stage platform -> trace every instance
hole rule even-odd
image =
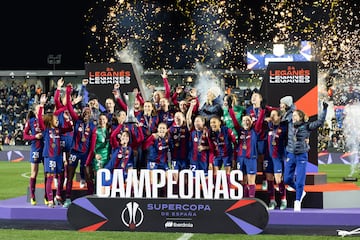
[[[352,183],[326,183],[328,184],[311,185],[307,185],[303,188],[306,192],[306,195],[303,200],[302,205],[303,208],[326,209],[349,208],[360,208],[360,188],[356,184]],[[265,203],[269,203],[267,191],[261,190],[261,186],[257,185],[256,193],[256,197],[263,200]],[[291,191],[287,191],[287,199],[289,208],[293,208],[293,203],[295,200],[295,192]],[[280,199],[279,192],[276,191],[275,194],[278,205],[280,205]]]
[[[337,235],[337,230],[343,230],[350,231],[360,227],[360,187],[351,182],[335,183],[327,183],[327,178],[325,173],[307,173],[305,190],[307,193],[302,204],[302,212],[293,212],[293,203],[295,199],[295,192],[287,191],[288,208],[282,211],[278,209],[269,211],[269,222],[262,234],[288,234],[311,235]],[[35,206],[30,205],[29,192],[27,188],[27,195],[16,198],[0,201],[0,228],[37,229],[54,229],[73,230],[67,220],[67,209],[60,206],[53,208],[49,208],[43,204],[44,190],[44,184],[36,184],[36,197],[38,204]],[[269,203],[267,191],[261,190],[261,174],[258,174],[257,182],[256,197],[262,200],[267,204]],[[80,188],[77,178],[73,183],[72,200],[87,195],[86,188]],[[280,197],[278,192],[276,192],[276,200],[280,206]],[[55,195],[55,188],[53,188],[54,193]]]
[[[284,210],[273,210],[269,211],[269,222],[262,234],[289,234],[312,235],[337,235],[337,230],[345,230],[350,231],[356,228],[360,227],[360,208],[323,209],[303,208],[301,212],[294,212],[292,208]],[[49,208],[44,205],[31,206],[27,201],[27,196],[23,196],[15,198],[0,201],[0,228],[29,229],[40,229],[73,230],[67,220],[67,209],[60,206],[55,206],[55,208]]]
[[[330,183],[327,182],[327,177],[326,173],[320,172],[308,172],[306,175],[305,187],[304,188],[307,194],[303,200],[302,205],[303,208],[327,209],[346,208],[360,208],[360,187],[352,182]],[[263,200],[264,202],[268,204],[268,192],[261,189],[262,178],[262,173],[258,172],[256,180],[257,186],[256,193],[256,197]],[[293,204],[295,199],[295,192],[291,191],[287,191],[288,208],[293,208]],[[278,192],[274,192],[276,193],[276,200],[279,206],[280,204],[280,197]]]
[[[305,188],[307,194],[303,201],[301,212],[293,212],[293,203],[295,196],[295,192],[287,191],[288,207],[285,211],[277,209],[269,211],[269,221],[267,226],[262,234],[283,234],[318,235],[337,235],[337,230],[345,230],[349,231],[360,227],[360,189],[355,183],[325,183],[327,184],[306,185]],[[6,200],[0,201],[0,228],[39,229],[56,229],[73,230],[67,220],[67,209],[60,206],[53,208],[49,208],[43,204],[43,190],[40,183],[37,187],[37,195],[41,196],[38,201],[38,205],[34,206],[30,205],[28,195]],[[73,199],[86,195],[86,189],[80,189],[78,183],[74,182]],[[257,185],[256,197],[268,204],[267,192],[260,189],[262,185]],[[280,201],[278,192],[275,200]]]

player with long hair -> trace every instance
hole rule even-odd
[[[68,179],[66,185],[66,199],[63,206],[66,208],[70,206],[71,202],[71,195],[73,184],[73,180],[77,166],[80,162],[80,166],[85,166],[86,162],[91,162],[94,157],[94,151],[96,143],[96,134],[97,128],[93,121],[91,121],[91,109],[88,107],[83,108],[81,114],[79,115],[75,112],[69,98],[70,93],[72,92],[72,88],[71,84],[66,86],[67,98],[67,107],[74,122],[74,133],[71,151],[70,153],[68,169]],[[88,190],[88,194],[92,194],[94,191],[94,187],[93,182],[91,178],[90,172],[85,171],[85,176]]]
[[[46,95],[43,94],[40,99],[40,107],[38,112],[39,126],[43,133],[44,145],[43,153],[44,159],[44,171],[46,175],[47,179],[45,189],[47,195],[48,203],[48,207],[54,207],[54,202],[62,202],[61,193],[62,189],[62,185],[58,184],[57,187],[55,200],[53,196],[52,184],[55,177],[59,180],[63,178],[64,170],[63,156],[61,147],[60,138],[61,133],[68,131],[72,131],[72,123],[69,115],[64,115],[65,120],[65,124],[63,126],[59,126],[59,121],[57,115],[50,113],[43,116],[43,108],[45,103],[47,99]]]
[[[31,167],[30,179],[29,183],[30,197],[30,202],[32,206],[37,204],[35,196],[36,182],[38,174],[39,168],[39,163],[44,164],[43,153],[43,149],[44,145],[42,132],[39,126],[39,122],[37,113],[39,112],[40,105],[35,103],[33,109],[28,112],[25,127],[23,133],[23,139],[27,141],[31,141],[30,155],[30,159],[29,159]],[[44,200],[46,205],[48,204],[47,197],[45,193]],[[44,181],[46,185],[46,174]]]
[[[323,110],[318,120],[312,121],[308,121],[308,118],[304,112],[298,109],[294,111],[292,116],[292,120],[289,125],[287,147],[286,145],[287,156],[285,165],[284,178],[284,182],[289,185],[296,190],[296,199],[294,203],[294,211],[297,212],[301,211],[301,205],[302,201],[306,194],[304,190],[305,183],[306,177],[306,168],[308,160],[308,152],[310,148],[308,141],[311,132],[317,129],[323,125],[326,117],[328,104],[325,102],[323,102]],[[296,176],[296,180],[294,180]]]

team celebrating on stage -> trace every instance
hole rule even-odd
[[[30,203],[36,206],[35,187],[40,164],[44,165],[45,187],[44,203],[50,207],[61,205],[67,208],[71,203],[73,180],[78,165],[80,165],[81,178],[86,182],[87,194],[96,194],[97,170],[104,168],[111,170],[123,169],[125,180],[128,169],[136,169],[139,173],[141,169],[183,170],[197,171],[204,171],[206,177],[210,169],[214,178],[218,170],[225,170],[228,179],[233,169],[242,170],[243,176],[241,183],[243,190],[243,197],[252,198],[256,197],[256,178],[263,180],[263,190],[268,191],[269,201],[268,209],[272,210],[278,207],[282,210],[287,209],[286,186],[291,187],[296,193],[293,211],[301,211],[301,203],[306,194],[304,189],[308,157],[310,133],[323,125],[326,117],[327,103],[323,102],[323,108],[318,120],[308,121],[306,114],[295,107],[292,96],[285,96],[280,99],[279,106],[265,106],[261,93],[255,90],[251,94],[250,105],[246,106],[238,102],[235,94],[222,94],[219,87],[212,87],[208,89],[205,103],[200,103],[196,87],[185,92],[183,87],[179,86],[172,92],[164,69],[162,75],[165,90],[153,92],[151,99],[145,99],[138,90],[134,88],[135,98],[132,108],[135,119],[128,120],[128,105],[122,99],[121,85],[117,84],[105,103],[105,109],[101,108],[96,96],[89,97],[86,87],[89,82],[84,78],[80,96],[74,97],[72,93],[73,88],[70,83],[64,86],[64,79],[60,78],[57,82],[57,89],[54,96],[55,108],[53,112],[44,114],[44,106],[47,101],[46,95],[42,95],[29,112],[23,135],[25,140],[31,141],[31,154]],[[275,191],[279,191],[281,201],[277,202],[275,198]],[[54,197],[52,186],[55,179],[57,189]],[[173,192],[179,191],[179,186],[175,184]],[[178,181],[178,175],[174,175],[174,181]]]

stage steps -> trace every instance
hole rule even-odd
[[[330,209],[349,208],[360,208],[360,187],[353,183],[329,183],[325,184],[320,184],[312,186],[307,184],[304,189],[307,193],[303,200],[302,204],[302,208]],[[269,202],[269,196],[266,190],[261,190],[261,185],[257,185],[256,193],[256,197],[263,200],[267,205]],[[295,192],[286,190],[287,200],[289,208],[293,208],[293,204],[295,200]],[[279,192],[276,191],[274,195],[279,207],[281,201]]]
[[[308,172],[306,175],[305,185],[311,185],[326,184],[327,182],[327,174],[323,172]],[[257,184],[261,184],[264,178],[263,174],[262,172],[258,172],[256,178],[256,182]]]
[[[343,229],[351,230],[360,226],[360,208],[325,209],[320,209],[302,208],[302,212],[295,212],[290,207],[285,210],[273,210],[269,212],[269,221],[264,233],[270,234],[294,234],[295,230],[297,234],[304,235],[310,234],[317,235],[323,230],[323,227],[330,231],[331,235],[336,235],[336,229]],[[60,206],[55,206],[55,208],[49,208],[43,205],[30,206],[30,203],[26,203],[26,196],[14,198],[0,201],[0,219],[1,223],[11,225],[13,229],[21,229],[25,227],[19,224],[18,220],[29,220],[26,223],[29,229],[50,229],[63,227],[67,230],[71,228],[67,221],[67,209]]]

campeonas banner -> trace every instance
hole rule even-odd
[[[317,66],[317,62],[269,62],[260,91],[269,106],[279,106],[280,99],[285,96],[292,96],[297,109],[304,111],[309,117],[310,122],[317,119],[318,109]],[[310,146],[308,172],[318,172],[317,151],[317,131],[313,131],[310,137]]]
[[[138,88],[143,97],[144,95],[143,85],[141,84],[140,77],[136,70],[136,68],[133,64],[129,63],[85,63],[85,75],[89,82],[87,86],[87,89],[89,93],[89,97],[96,96],[101,104],[104,105],[106,98],[113,98],[112,91],[116,83],[120,84],[120,90],[122,97],[124,93],[132,92],[136,88]]]

